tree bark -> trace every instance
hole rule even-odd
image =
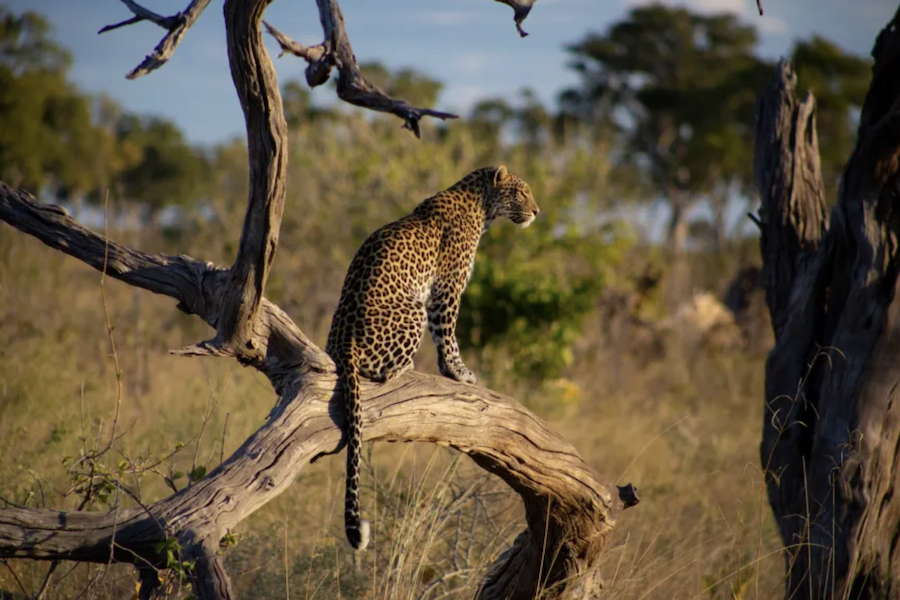
[[[776,340],[766,365],[766,392],[761,453],[769,497],[785,547],[787,599],[895,598],[900,592],[900,497],[893,488],[900,480],[900,403],[896,402],[900,377],[900,304],[895,300],[900,269],[899,161],[900,143],[900,9],[875,43],[873,79],[861,113],[857,144],[845,169],[838,202],[827,220],[815,129],[815,103],[811,95],[799,103],[795,98],[795,78],[788,63],[781,63],[776,79],[758,98],[755,177],[763,201],[759,219],[767,298]]]
[[[43,203],[0,182],[0,220],[125,283],[177,299],[179,310],[197,315],[217,331],[215,338],[175,352],[184,355],[229,356],[267,376],[279,398],[267,421],[227,460],[201,480],[152,506],[101,513],[14,508],[0,509],[0,557],[99,562],[117,561],[136,565],[142,581],[141,598],[152,597],[156,571],[167,564],[158,543],[177,540],[196,596],[202,600],[232,599],[235,595],[218,553],[218,540],[239,522],[289,488],[301,470],[320,455],[340,449],[343,415],[332,361],[281,310],[262,295],[277,246],[285,195],[286,133],[277,81],[260,33],[262,13],[271,0],[226,0],[224,7],[230,65],[246,120],[250,166],[248,206],[235,264],[226,269],[188,257],[144,253],[114,243],[77,224],[63,209]],[[636,492],[630,484],[614,491],[569,445],[517,402],[484,389],[413,372],[384,385],[362,384],[364,432],[365,440],[424,441],[450,446],[470,456],[481,467],[499,476],[523,499],[527,526],[508,551],[497,559],[482,584],[479,599],[522,599],[563,597],[594,571],[622,509],[638,503]],[[164,18],[128,1],[135,18],[113,27],[148,19],[167,29],[166,52],[148,57],[148,71],[163,64],[209,0],[193,0],[187,12]],[[335,0],[316,0],[322,14],[340,14]],[[343,19],[330,26],[343,30]]]

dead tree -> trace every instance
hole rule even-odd
[[[195,595],[205,600],[235,597],[218,551],[220,539],[240,521],[290,487],[300,471],[316,457],[339,447],[343,422],[333,363],[280,309],[263,297],[277,244],[284,203],[287,153],[286,128],[274,69],[262,42],[262,14],[271,0],[226,0],[224,6],[229,62],[246,121],[250,176],[248,207],[235,263],[228,269],[184,256],[150,254],[118,245],[79,225],[61,208],[39,202],[28,194],[0,182],[0,220],[127,284],[176,299],[179,310],[198,316],[215,329],[214,338],[179,350],[177,354],[229,357],[266,375],[278,398],[268,420],[226,461],[200,481],[152,505],[108,513],[0,508],[0,558],[130,563],[138,568],[142,581],[140,598],[152,598],[158,585],[157,571],[167,564],[158,543],[176,539],[184,560],[194,565],[188,572]],[[480,598],[517,599],[564,595],[594,570],[622,509],[638,502],[631,485],[615,490],[578,456],[574,448],[516,402],[484,389],[412,372],[388,384],[362,386],[366,440],[425,441],[453,447],[508,483],[524,502],[527,527],[491,569],[481,585]],[[357,65],[336,0],[316,0],[326,40],[316,47],[302,47],[267,25],[284,49],[306,58],[309,85],[323,84],[334,67],[339,72],[338,95],[353,104],[396,114],[416,134],[421,116],[453,117],[390,98],[364,78]],[[165,18],[125,0],[136,17],[102,31],[148,19],[169,31],[158,46],[128,77],[139,77],[164,64],[210,0],[194,0],[184,12]],[[518,26],[534,0],[501,0],[514,8]]]
[[[900,8],[875,42],[873,76],[861,113],[856,146],[846,166],[836,204],[828,217],[820,171],[813,96],[797,101],[792,67],[783,61],[772,84],[758,96],[755,175],[762,202],[759,220],[767,300],[776,339],[766,365],[766,401],[761,450],[769,497],[785,547],[786,597],[794,599],[847,598],[897,598],[900,592],[900,496],[894,486],[900,483],[900,328],[900,301],[896,300],[900,266],[900,80]]]

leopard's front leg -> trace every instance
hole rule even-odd
[[[465,281],[457,281],[455,277],[451,282],[437,282],[433,287],[430,300],[427,307],[428,328],[437,350],[439,369],[442,375],[460,382],[475,384],[477,379],[470,369],[466,367],[461,358],[459,348],[455,334],[455,329],[460,306],[460,300]]]

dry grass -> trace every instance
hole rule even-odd
[[[112,281],[104,286],[108,311],[104,311],[98,273],[2,225],[0,235],[0,497],[15,504],[75,509],[84,499],[72,477],[85,475],[71,464],[109,438],[117,404],[118,381],[107,328],[107,316],[123,379],[117,430],[123,435],[110,452],[94,462],[148,503],[185,484],[194,466],[213,467],[262,424],[275,398],[265,378],[226,360],[178,358],[166,352],[209,337],[209,327],[175,309],[174,302]],[[763,357],[673,341],[653,358],[631,353],[627,335],[610,338],[595,319],[587,323],[566,377],[537,387],[513,380],[502,356],[491,356],[492,370],[467,357],[485,385],[520,399],[552,423],[609,481],[635,483],[643,502],[623,515],[597,581],[582,597],[623,599],[772,598],[781,595],[782,558],[760,478],[758,451],[763,399]],[[238,544],[226,552],[229,570],[241,598],[469,599],[483,569],[510,543],[521,527],[521,510],[506,487],[448,452],[427,447],[381,444],[370,448],[363,509],[376,526],[374,548],[354,558],[342,532],[343,457],[330,457],[305,470],[290,490],[247,519],[233,534]],[[465,136],[428,147],[404,136],[390,137],[351,122],[353,144],[341,144],[312,130],[293,134],[308,153],[292,156],[292,193],[303,199],[303,210],[286,211],[278,257],[267,291],[317,343],[323,343],[344,270],[354,249],[369,230],[408,208],[409,198],[422,198],[478,164],[490,164]],[[234,257],[233,239],[241,224],[244,183],[228,180],[213,194],[215,222],[185,232],[111,231],[114,239],[147,250],[189,254],[224,264]],[[123,598],[134,592],[135,578],[131,569],[62,564],[54,574],[45,598]],[[0,600],[13,593],[30,595],[41,587],[48,565],[19,561],[0,566]],[[540,176],[541,198],[562,199],[571,170]],[[433,349],[425,343],[416,367],[435,373]],[[93,497],[93,510],[131,501],[113,492],[105,502]],[[506,161],[513,172],[537,172],[520,157]],[[355,197],[358,189],[369,191],[364,202]],[[309,169],[311,157],[326,168]],[[632,263],[647,261],[637,250]],[[547,213],[563,208],[547,202]],[[352,172],[331,166],[353,164]],[[536,157],[536,165],[556,164]]]
[[[781,595],[782,558],[761,483],[758,455],[762,402],[762,358],[734,352],[671,347],[659,361],[631,360],[598,336],[582,348],[569,379],[522,396],[611,480],[637,484],[643,503],[624,514],[602,568],[602,579],[584,597],[635,600],[657,598],[771,598]],[[370,448],[364,510],[376,523],[374,550],[355,558],[343,540],[340,505],[343,462],[340,456],[324,460],[304,472],[291,490],[252,516],[234,533],[238,542],[227,558],[236,588],[243,597],[413,599],[470,597],[481,570],[511,542],[519,528],[520,510],[504,486],[446,452],[415,446],[380,445]],[[5,340],[0,353],[0,496],[15,504],[74,508],[81,499],[77,493],[59,496],[72,486],[62,458],[78,455],[86,440],[107,436],[116,404],[116,379],[100,294],[98,274],[7,229],[0,240],[0,337]],[[145,503],[169,494],[164,478],[198,465],[213,466],[221,459],[226,417],[225,456],[263,422],[274,396],[262,377],[225,361],[175,358],[165,352],[206,335],[205,326],[179,314],[170,302],[110,281],[105,289],[124,389],[118,429],[125,434],[105,463],[145,465],[166,456],[153,473],[134,474],[126,468],[121,480],[134,486]],[[34,592],[41,584],[46,565],[14,561],[0,575],[4,592]],[[99,567],[77,567],[60,583],[71,567],[64,564],[55,575],[46,598],[73,597],[97,575]],[[135,585],[130,569],[114,569],[90,588],[94,597],[118,597]]]

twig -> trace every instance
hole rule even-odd
[[[7,560],[3,559],[0,559],[0,564],[4,565],[9,571],[12,575],[22,592],[23,597],[27,598],[29,595],[26,589],[16,573],[10,566]]]
[[[178,23],[180,14],[169,17],[164,17],[154,12],[139,5],[132,0],[120,0],[135,14],[132,18],[114,25],[108,25],[99,30],[98,35],[102,33],[145,20],[150,21],[167,30],[173,29]]]
[[[417,138],[421,137],[419,121],[422,117],[429,116],[443,120],[459,118],[455,114],[411,106],[405,101],[392,98],[365,77],[358,66],[345,26],[344,19],[336,0],[320,0],[318,4],[325,40],[319,45],[308,47],[298,43],[265,21],[264,25],[281,47],[281,55],[291,54],[307,60],[306,79],[311,88],[320,85],[328,80],[332,67],[337,67],[339,74],[337,92],[340,99],[366,109],[393,114],[404,121],[404,128],[412,131]]]
[[[758,216],[751,212],[747,213],[747,217],[757,226],[760,231],[764,231],[764,226],[762,222]]]
[[[518,33],[523,38],[528,36],[529,34],[522,29],[521,24],[527,17],[536,0],[494,0],[507,5],[514,9],[514,19]]]
[[[50,565],[42,583],[37,593],[34,597],[35,600],[42,600],[50,582],[50,578],[61,562],[55,559]]]
[[[19,505],[13,502],[2,496],[0,496],[0,502],[4,503],[9,507],[24,509],[27,506]]]
[[[227,387],[234,369],[228,371],[228,373],[219,391],[214,391],[208,396],[207,407],[202,420],[201,427],[196,439],[195,446],[195,451],[192,458],[191,468],[188,477],[188,485],[192,485],[194,481],[193,477],[196,466],[203,434],[208,423],[217,407],[221,395]]]
[[[150,55],[146,56],[141,63],[125,76],[129,79],[135,79],[147,74],[163,66],[171,57],[184,36],[210,2],[210,0],[192,0],[185,10],[169,17],[164,17],[143,7],[132,0],[120,0],[136,15],[130,19],[104,27],[97,32],[100,34],[143,21],[150,21],[168,31]]]
[[[104,261],[100,279],[100,291],[108,338],[110,343],[116,378],[116,402],[113,422],[109,442],[104,450],[96,454],[98,456],[104,454],[111,447],[115,440],[121,405],[123,390],[122,380],[123,373],[120,367],[114,335],[110,317],[106,293],[105,281],[109,257],[109,238],[108,215],[109,191],[106,191],[104,206],[104,236],[106,240],[106,247],[104,253]],[[131,0],[122,0],[126,2]]]
[[[116,484],[117,492],[114,514],[115,514],[113,522],[112,531],[109,544],[109,556],[101,575],[101,580],[105,578],[113,562],[115,553],[116,541],[120,503],[120,499],[118,490],[122,488]]]
[[[220,464],[224,463],[224,451],[228,420],[230,413],[226,412],[223,428],[221,444],[220,449]]]

